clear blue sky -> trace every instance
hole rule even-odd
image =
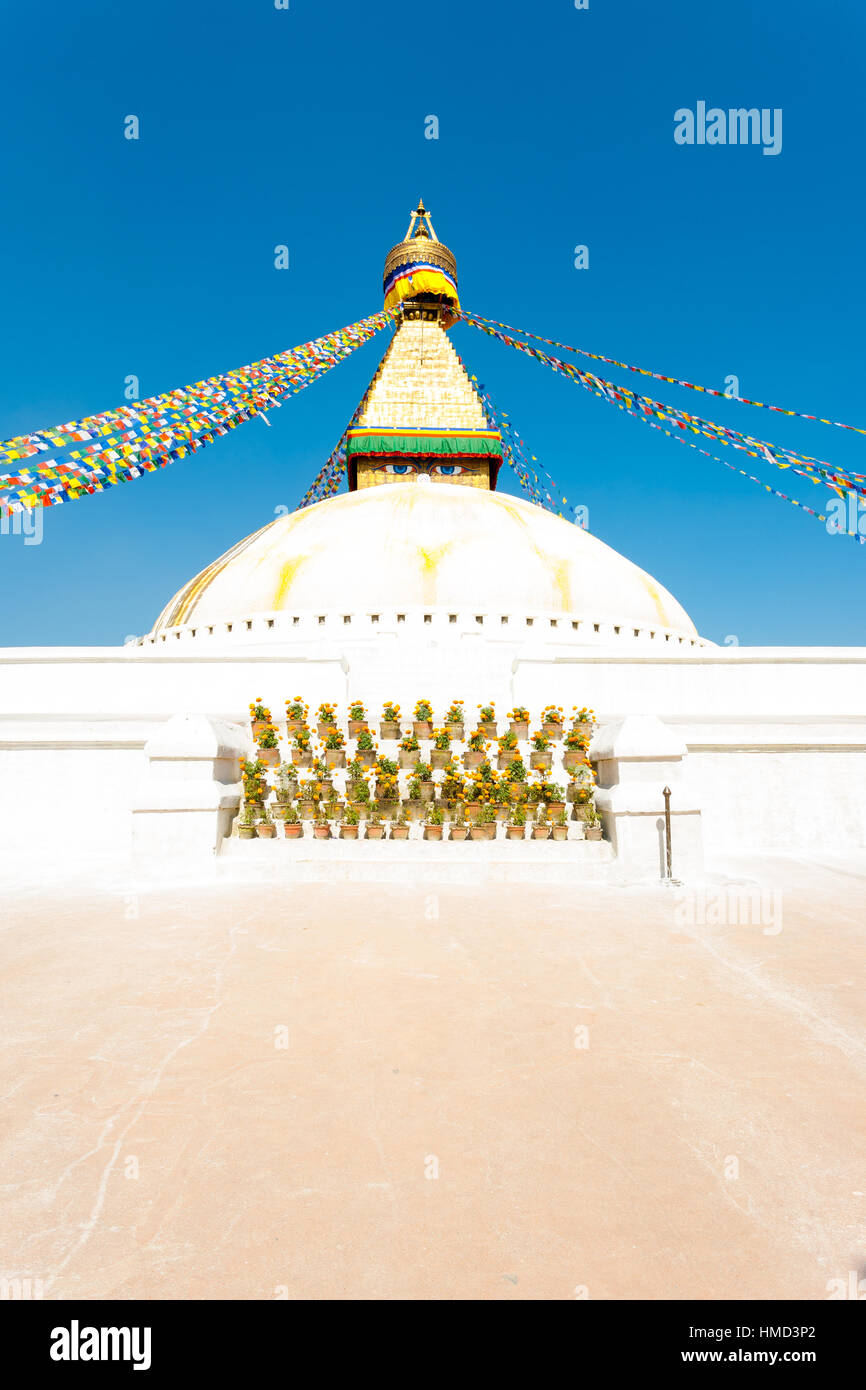
[[[299,0],[280,12],[265,0],[132,6],[104,2],[19,4],[5,10],[0,142],[5,209],[0,234],[3,315],[0,438],[123,404],[123,378],[136,373],[144,397],[244,364],[365,316],[381,306],[381,265],[421,194],[457,258],[464,306],[653,369],[719,387],[734,373],[743,394],[864,425],[862,68],[866,14],[858,0],[730,0],[725,6],[609,0],[475,3],[440,0],[434,7]],[[743,644],[863,644],[865,546],[827,534],[821,524],[461,324],[453,340],[571,500],[588,505],[591,531],[661,579],[713,641],[735,633]],[[157,474],[47,512],[42,545],[0,536],[4,602],[0,645],[116,643],[148,630],[160,608],[185,580],[284,505],[293,507],[339,437],[385,346],[382,336],[280,410]],[[783,108],[783,149],[775,158],[754,147],[679,147],[672,138],[676,108],[708,106]],[[866,472],[862,437],[714,400],[715,417]],[[660,386],[656,392],[690,409],[709,398]],[[291,270],[274,270],[273,247],[290,246]],[[589,245],[590,270],[574,270],[573,247]],[[127,114],[140,117],[139,142],[122,138]],[[428,114],[440,118],[439,141],[423,138]],[[797,493],[812,504],[826,492],[800,483]],[[767,479],[791,493],[786,475],[764,468]]]

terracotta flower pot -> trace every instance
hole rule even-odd
[[[294,719],[286,717],[286,726],[287,734],[291,735],[295,733],[305,725],[303,719]]]
[[[565,811],[566,805],[564,802],[552,801],[547,804],[548,813],[553,819],[557,819],[561,813]]]
[[[574,721],[572,725],[572,730],[587,737],[591,736],[593,725],[587,721]]]
[[[450,840],[466,840],[469,829],[468,825],[451,825],[450,830]]]
[[[250,719],[251,729],[253,739],[257,739],[258,735],[267,725],[268,721],[259,719]]]
[[[603,838],[603,830],[601,826],[592,826],[587,825],[584,829],[585,839],[589,841],[601,841]]]
[[[359,836],[359,826],[350,824],[343,823],[340,827],[340,839],[357,840]]]
[[[497,760],[497,766],[500,771],[506,771],[520,756],[518,750],[512,750],[499,753]]]
[[[416,738],[421,739],[428,739],[432,737],[432,720],[417,720],[413,722],[413,731]]]
[[[316,802],[309,799],[304,799],[298,802],[299,814],[302,820],[312,820],[316,811]]]
[[[284,822],[284,836],[288,839],[296,839],[302,837],[302,825],[298,822]]]
[[[401,769],[409,769],[414,768],[415,763],[421,757],[420,750],[414,750],[408,751],[404,750],[400,750],[399,757],[399,765]]]
[[[256,828],[252,825],[248,826],[240,825],[238,828],[238,835],[240,839],[251,839],[256,837]]]
[[[482,827],[488,840],[495,840],[497,836],[497,821],[483,823]]]
[[[384,818],[390,820],[397,812],[399,804],[395,801],[387,801],[379,799],[379,809],[380,813]]]
[[[525,798],[526,790],[525,783],[514,781],[509,781],[508,786],[509,792],[512,802],[519,802]]]
[[[464,737],[464,725],[462,722],[448,721],[445,725],[446,730],[452,739],[458,741],[462,741]]]
[[[410,828],[408,825],[392,825],[390,831],[390,838],[394,840],[407,840]]]
[[[566,770],[570,770],[582,764],[584,760],[584,753],[579,750],[565,750],[563,754],[563,765]]]
[[[259,838],[265,838],[270,839],[276,837],[276,825],[260,823],[255,829]]]
[[[366,828],[366,838],[373,840],[379,840],[384,837],[385,829],[384,824],[368,824]]]
[[[491,739],[496,738],[497,728],[496,721],[483,721],[479,720],[478,729],[483,733],[486,738]]]
[[[344,749],[331,749],[325,748],[324,753],[325,761],[330,768],[344,768],[346,765],[346,755]]]
[[[311,751],[307,751],[303,752],[299,750],[292,750],[292,762],[294,766],[302,768],[310,768],[312,761],[312,755]]]
[[[464,806],[467,822],[474,823],[477,819],[480,809],[480,802],[467,802]]]
[[[431,753],[431,765],[434,770],[444,770],[450,761],[451,755],[450,750],[444,750],[434,749]]]
[[[424,803],[420,799],[416,800],[409,799],[404,803],[404,807],[407,818],[413,822],[420,821],[425,813]]]
[[[470,837],[474,842],[488,839],[485,826],[476,824],[470,825]]]
[[[427,840],[441,840],[443,835],[443,826],[440,824],[428,824],[424,825],[424,838]]]
[[[532,828],[532,838],[539,840],[547,840],[549,836],[549,827],[542,825],[534,825]]]
[[[591,808],[588,803],[577,803],[574,807],[573,817],[582,821],[587,822],[591,814]]]
[[[435,791],[435,785],[432,781],[420,781],[420,799],[424,802],[429,802],[434,799]]]
[[[528,738],[529,728],[528,721],[510,721],[509,727],[510,731],[514,733],[519,740],[523,740]]]
[[[396,739],[400,737],[400,724],[396,721],[380,721],[380,737],[383,739]]]
[[[548,751],[544,752],[536,751],[531,754],[530,765],[533,770],[541,770],[545,771],[550,770],[552,763],[552,753]]]
[[[330,838],[330,826],[328,822],[317,822],[314,826],[314,837],[318,839],[323,839]]]
[[[557,841],[566,841],[568,834],[568,826],[561,826],[557,825],[552,828],[552,838]]]
[[[279,766],[281,760],[279,748],[259,748],[257,751],[257,757],[265,766],[270,767]]]
[[[542,724],[542,731],[551,738],[558,739],[562,737],[563,729],[561,723],[548,721]]]
[[[349,719],[348,724],[348,733],[350,738],[356,738],[359,734],[368,730],[369,726],[367,721],[363,719],[359,720]]]
[[[465,768],[475,768],[479,766],[486,756],[484,751],[467,750],[463,755],[463,763]]]
[[[507,838],[510,840],[523,840],[525,837],[525,826],[512,825],[508,825],[506,832]]]
[[[325,741],[329,733],[333,732],[336,726],[333,722],[329,723],[325,723],[320,720],[317,723],[317,733],[318,737],[321,741]]]

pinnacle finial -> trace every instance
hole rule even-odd
[[[432,222],[430,213],[424,206],[423,199],[419,199],[418,207],[410,213],[410,224],[404,240],[408,241],[413,238],[426,238],[434,241],[438,240]]]

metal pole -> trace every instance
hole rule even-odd
[[[665,828],[666,850],[666,878],[669,883],[672,879],[672,859],[670,806],[671,790],[667,785],[663,790],[663,794],[665,802]]]

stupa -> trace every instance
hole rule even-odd
[[[477,637],[482,626],[500,655],[537,644],[540,631],[558,645],[704,645],[686,611],[658,581],[583,529],[533,503],[497,491],[503,444],[450,340],[448,330],[460,309],[454,253],[438,240],[423,200],[412,214],[406,237],[387,253],[383,281],[386,307],[401,309],[397,328],[346,441],[349,492],[277,519],[239,543],[187,583],[166,605],[144,643],[151,646],[177,640],[246,642],[309,641],[311,620],[319,637],[338,635],[354,648],[365,637],[377,641],[388,624],[429,637],[431,677],[440,662],[442,641],[463,642],[467,626]]]

